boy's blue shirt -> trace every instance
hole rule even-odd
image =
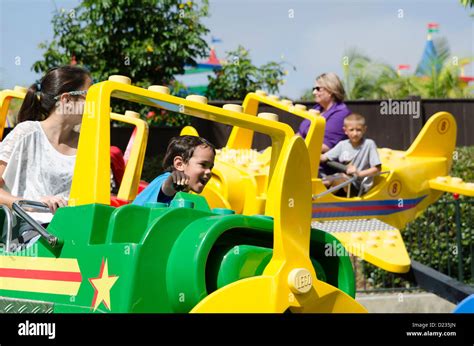
[[[165,195],[161,190],[162,185],[171,173],[169,172],[165,172],[154,179],[135,199],[132,204],[137,205],[144,206],[145,203],[150,202],[159,202],[168,203],[175,197],[170,197]]]

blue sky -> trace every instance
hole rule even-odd
[[[399,64],[409,64],[413,72],[421,56],[426,39],[426,23],[437,22],[440,26],[439,36],[447,37],[453,55],[461,57],[474,56],[474,19],[469,16],[470,11],[463,8],[457,0],[400,0],[386,1],[364,0],[216,0],[210,2],[210,17],[203,20],[211,31],[211,35],[223,40],[215,46],[219,58],[223,58],[226,51],[235,49],[239,44],[250,50],[251,58],[255,64],[260,65],[272,60],[277,62],[284,56],[289,73],[279,93],[295,99],[312,86],[314,77],[324,72],[332,71],[342,75],[342,58],[347,49],[355,47],[375,60],[388,63],[395,67]],[[40,77],[31,70],[32,63],[41,58],[42,51],[38,47],[39,43],[54,38],[51,21],[55,8],[73,9],[79,0],[0,0],[0,87],[4,88],[16,85],[29,85]],[[198,83],[206,80],[205,76],[184,79],[191,83]],[[466,69],[467,75],[474,75],[472,64]],[[298,71],[293,71],[290,64],[295,66]]]

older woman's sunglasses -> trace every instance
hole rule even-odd
[[[323,89],[323,87],[317,86],[315,87],[312,88],[313,93],[315,90],[319,92],[319,91]]]

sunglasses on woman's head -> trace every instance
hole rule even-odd
[[[54,100],[58,100],[60,98],[62,94],[66,94],[66,93],[72,96],[86,96],[87,92],[87,90],[81,90],[79,91],[73,91],[65,92],[59,95],[54,97]]]

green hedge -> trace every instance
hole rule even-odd
[[[140,179],[145,181],[150,182],[159,175],[163,172],[162,163],[163,157],[164,159],[164,154],[158,154],[160,155],[147,156],[144,161],[143,169],[141,177],[142,178]]]

